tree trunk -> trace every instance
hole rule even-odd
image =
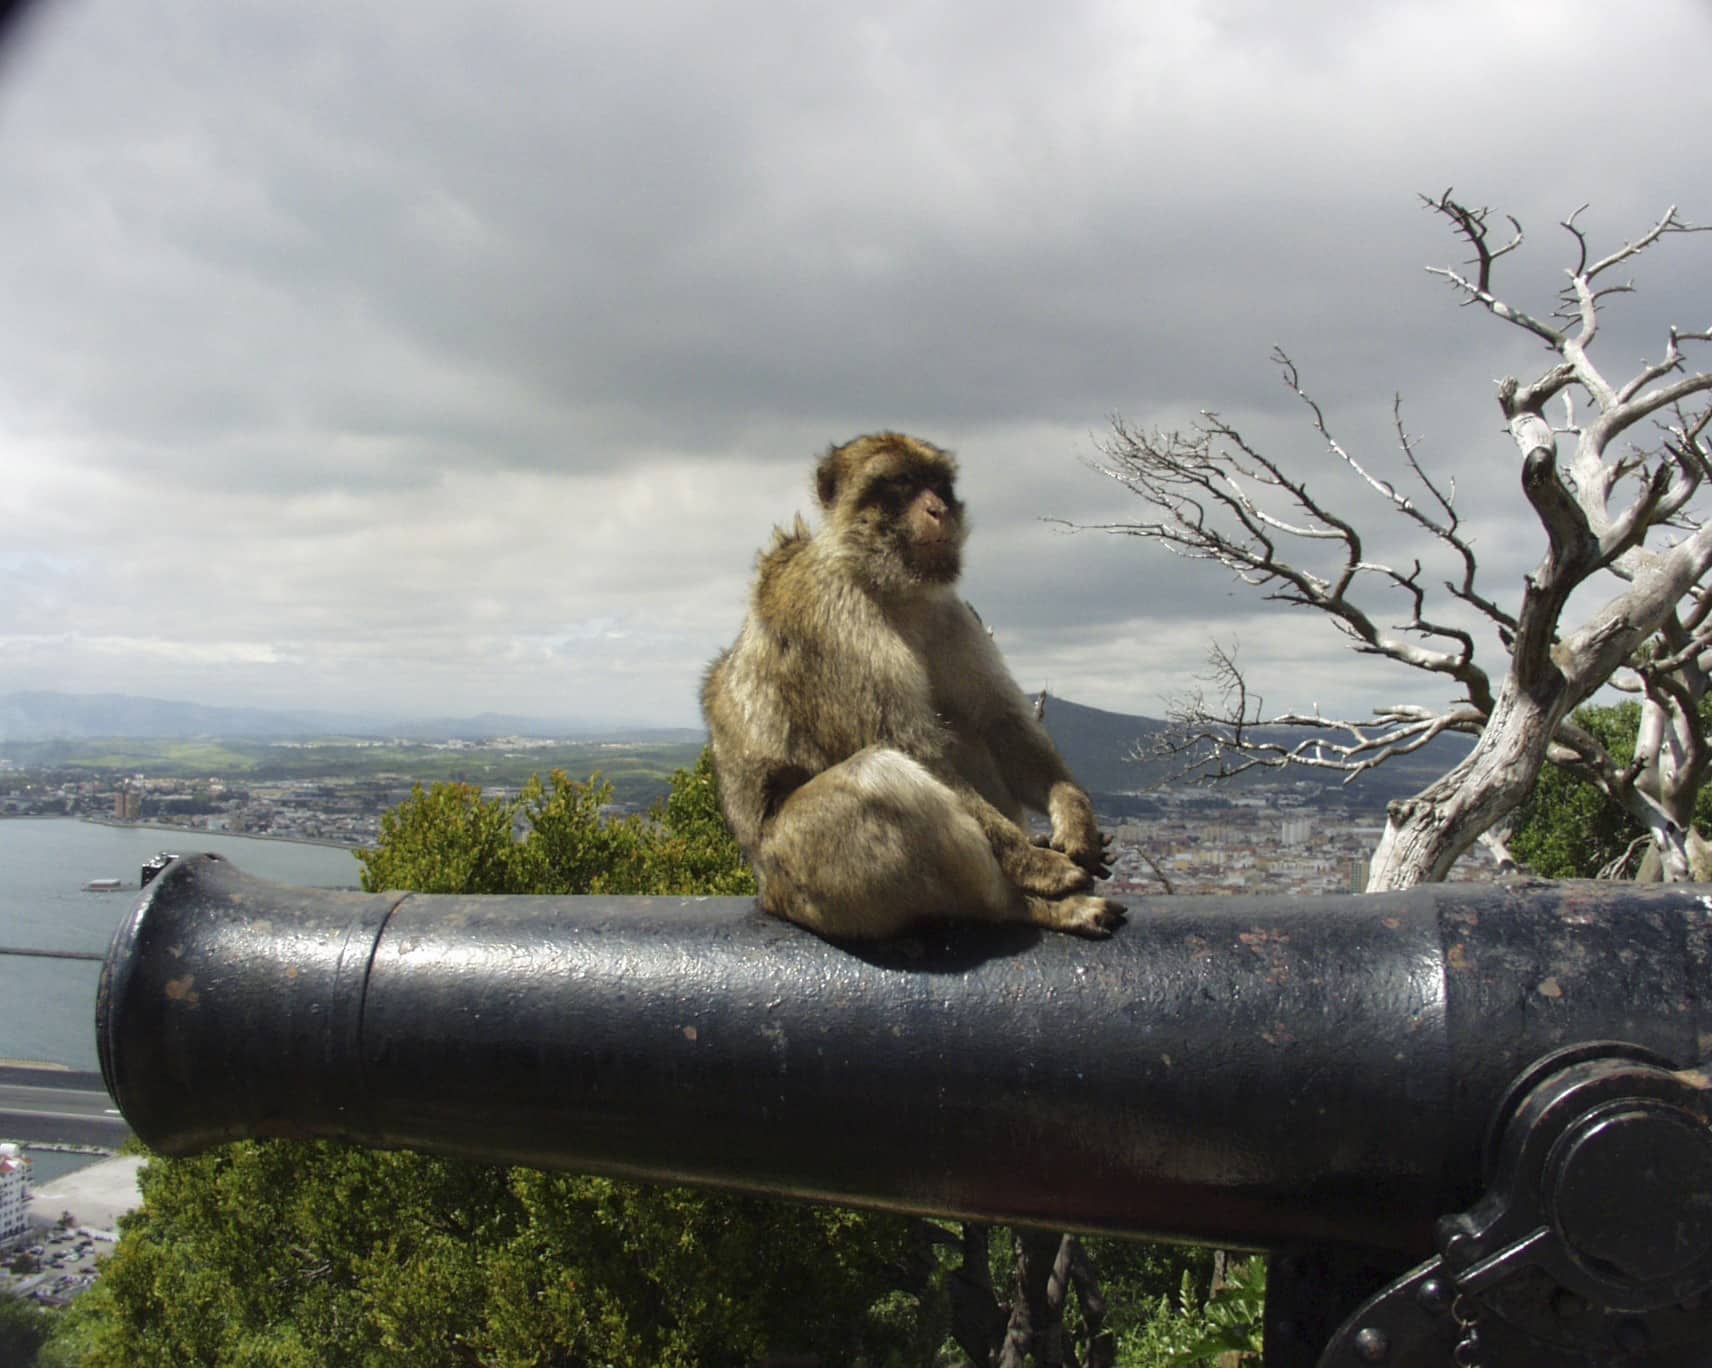
[[[1657,833],[1643,856],[1635,877],[1637,882],[1674,882],[1679,881],[1702,882],[1712,881],[1712,845],[1691,827],[1687,827],[1680,854],[1672,848],[1669,859],[1661,859],[1660,844]]]
[[[990,1227],[974,1222],[964,1222],[961,1229],[962,1262],[949,1276],[947,1286],[952,1315],[952,1336],[972,1362],[984,1368],[994,1362],[1006,1333],[1006,1315],[998,1302],[990,1271]]]
[[[1455,862],[1515,807],[1531,792],[1544,760],[1547,740],[1567,711],[1568,695],[1560,676],[1538,682],[1533,693],[1523,689],[1512,676],[1507,679],[1473,750],[1463,761],[1416,796],[1389,804],[1386,829],[1372,860],[1367,888],[1368,893],[1408,888],[1422,882],[1443,882]]]
[[[1054,1233],[1025,1229],[1016,1232],[1017,1262],[1010,1318],[1005,1339],[998,1358],[999,1368],[1022,1368],[1032,1355],[1037,1368],[1055,1368],[1074,1363],[1074,1353],[1068,1355],[1063,1330],[1063,1296],[1068,1269],[1068,1259],[1060,1269],[1059,1256],[1067,1238]]]
[[[1636,753],[1643,765],[1633,787],[1652,807],[1643,821],[1652,839],[1635,878],[1639,881],[1681,882],[1706,879],[1711,852],[1694,827],[1695,808],[1707,769],[1706,742],[1698,707],[1707,690],[1705,676],[1697,668],[1683,671],[1675,690],[1664,691],[1666,696],[1651,692],[1641,705],[1641,718],[1636,737]]]
[[[1113,1368],[1116,1360],[1116,1341],[1113,1332],[1104,1326],[1108,1307],[1099,1283],[1098,1271],[1091,1256],[1080,1238],[1066,1235],[1061,1253],[1067,1257],[1069,1275],[1077,1293],[1087,1337],[1087,1368]]]

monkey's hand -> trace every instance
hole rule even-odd
[[[1092,883],[1091,873],[1066,855],[1047,846],[1024,843],[1007,850],[997,851],[1001,867],[1007,878],[1025,893],[1056,900],[1086,890]]]
[[[1099,839],[1099,853],[1096,858],[1090,858],[1083,848],[1078,851],[1063,851],[1094,878],[1111,878],[1111,837],[1105,832],[1095,832]],[[1036,846],[1045,846],[1049,849],[1061,849],[1055,837],[1047,836],[1030,837]]]
[[[1052,834],[1048,843],[1050,848],[1063,854],[1088,873],[1091,879],[1108,878],[1111,872],[1110,861],[1111,836],[1100,831],[1095,823],[1090,800],[1084,791],[1069,782],[1055,786],[1049,797],[1048,808],[1052,824]]]
[[[1084,891],[1092,884],[1093,874],[1061,849],[1031,841],[1026,832],[970,789],[963,797],[968,809],[980,824],[1003,874],[1016,887],[1026,894],[1053,899]],[[1072,784],[1067,786],[1087,804],[1087,799]],[[1089,827],[1098,838],[1097,829],[1092,828],[1090,814]]]

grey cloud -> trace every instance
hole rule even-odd
[[[30,649],[0,647],[0,665],[53,681],[52,623],[108,644],[77,655],[79,678],[95,679],[146,618],[171,642],[240,643],[217,673],[184,673],[180,690],[290,688],[346,695],[374,687],[371,651],[415,664],[386,685],[422,695],[493,688],[492,652],[519,652],[493,707],[514,712],[561,686],[619,701],[691,697],[697,663],[731,627],[754,547],[805,502],[808,461],[824,443],[882,425],[918,429],[963,451],[977,526],[968,589],[1033,667],[1053,651],[1112,707],[1120,676],[1195,668],[1190,636],[1269,613],[1217,569],[1170,562],[1140,542],[1054,535],[1037,516],[1122,517],[1127,497],[1078,465],[1110,415],[1175,425],[1213,407],[1294,460],[1319,461],[1315,440],[1266,357],[1282,344],[1351,448],[1386,462],[1392,393],[1475,523],[1495,581],[1514,584],[1537,545],[1490,395],[1495,378],[1539,363],[1537,347],[1456,302],[1422,267],[1465,255],[1412,196],[1449,185],[1521,216],[1531,237],[1506,278],[1533,304],[1555,290],[1567,240],[1551,225],[1583,198],[1600,242],[1621,239],[1697,189],[1680,138],[1712,114],[1698,65],[1712,22],[1693,0],[1650,7],[1644,28],[1605,4],[1196,5],[583,7],[253,3],[182,1],[147,14],[113,0],[85,0],[35,22],[0,71],[0,281],[10,312],[0,349],[0,457],[61,469],[0,496],[22,549],[57,553],[81,522],[43,501],[76,500],[90,559],[67,579],[20,561],[6,621]],[[1706,308],[1712,261],[1697,240],[1665,244],[1600,340],[1616,371],[1658,348],[1683,302]],[[257,664],[240,644],[278,638],[292,659]],[[137,661],[164,690],[170,653]],[[574,624],[605,620],[614,634],[580,638]]]

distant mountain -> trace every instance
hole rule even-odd
[[[654,727],[595,723],[573,720],[553,720],[502,714],[484,713],[466,718],[405,719],[387,723],[377,731],[365,733],[411,740],[479,740],[504,736],[574,740],[606,740],[688,742],[704,740],[705,733],[702,728]]]
[[[222,707],[117,694],[77,695],[40,691],[0,695],[0,741],[30,741],[97,738],[164,739],[216,736],[252,738],[334,734],[344,731],[353,719],[331,714]]]
[[[397,719],[324,711],[221,707],[117,694],[79,695],[40,691],[0,695],[0,743],[102,738],[151,739],[215,738],[265,740],[339,736],[422,740],[477,739],[507,735],[567,739],[696,740],[701,731],[685,728],[627,728],[577,721],[555,721],[491,714],[467,718]]]
[[[1118,793],[1149,787],[1157,777],[1156,769],[1131,760],[1139,745],[1144,747],[1167,726],[1164,722],[1150,718],[1107,711],[1048,696],[1044,717],[1045,727],[1078,781],[1093,793]]]

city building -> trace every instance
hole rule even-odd
[[[27,1207],[30,1196],[30,1161],[16,1144],[0,1143],[0,1248],[21,1240],[30,1228],[27,1216]]]

